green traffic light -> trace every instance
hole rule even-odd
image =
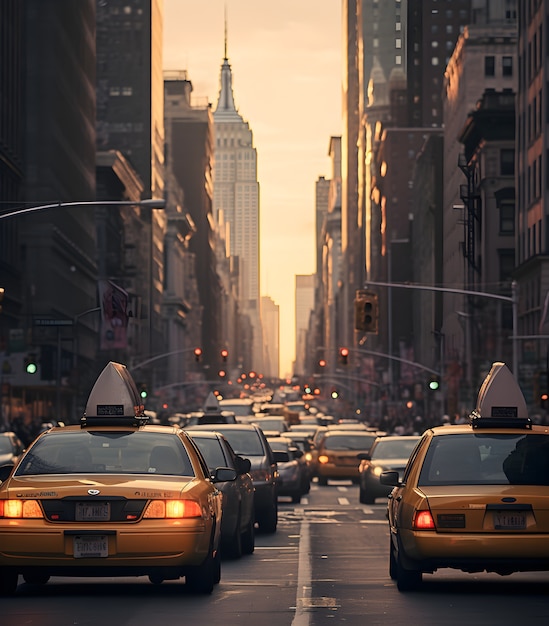
[[[439,382],[436,380],[432,380],[429,384],[429,388],[434,391],[439,389]]]
[[[29,362],[26,366],[26,372],[29,374],[35,374],[37,371],[37,367],[36,363],[32,362]]]

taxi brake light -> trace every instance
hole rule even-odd
[[[318,462],[322,464],[325,464],[329,462],[329,457],[326,455],[320,455],[318,458]]]
[[[428,510],[420,510],[415,512],[414,518],[412,526],[414,530],[434,530],[435,528],[434,520],[430,511]]]
[[[199,503],[193,500],[153,500],[148,505],[144,515],[144,519],[178,519],[202,517],[202,512]]]
[[[18,519],[31,518],[43,518],[43,514],[41,508],[36,500],[0,500],[0,518]]]

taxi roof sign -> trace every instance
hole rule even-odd
[[[474,426],[507,426],[511,425],[524,426],[530,424],[526,402],[523,394],[518,383],[504,362],[494,362],[479,391],[476,408],[471,415],[471,421]],[[482,425],[478,420],[482,420]]]
[[[142,422],[148,419],[144,412],[144,407],[136,385],[125,365],[110,361],[103,370],[97,379],[90,393],[82,422],[88,425],[92,419],[94,424],[119,423],[123,421]]]

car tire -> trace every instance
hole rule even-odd
[[[318,479],[318,484],[322,486],[326,486],[328,482],[327,478],[319,476]]]
[[[12,571],[8,569],[0,569],[0,596],[3,597],[14,595],[18,585],[18,576],[17,572]]]
[[[417,590],[420,586],[422,581],[422,572],[419,570],[411,570],[404,568],[400,555],[397,552],[396,559],[396,581],[398,590],[402,592]]]
[[[397,564],[396,560],[395,551],[392,541],[390,537],[389,556],[389,575],[392,580],[396,581],[397,577]]]
[[[294,503],[300,503],[301,501],[301,497],[302,497],[300,493],[296,493],[298,494],[293,494],[291,497],[291,502]]]
[[[220,550],[217,550],[214,559],[214,584],[219,584],[221,579],[221,555]]]
[[[50,576],[46,574],[40,573],[28,573],[23,575],[24,580],[27,584],[38,585],[45,585],[50,580]]]
[[[241,521],[240,510],[239,512],[233,535],[230,539],[224,541],[221,548],[223,555],[231,559],[237,559],[241,558],[242,554],[242,550]]]
[[[219,556],[215,557],[210,553],[201,565],[192,567],[186,574],[186,585],[192,593],[205,594],[211,594],[216,583],[216,578],[218,577],[219,561]],[[220,572],[219,577],[220,580]]]
[[[359,499],[360,503],[365,504],[374,504],[375,500],[375,498],[374,498],[370,495],[360,486],[359,493]]]
[[[272,533],[276,532],[277,527],[278,515],[278,504],[273,504],[268,510],[264,511],[262,516],[259,521],[259,528],[262,532],[267,533]]]
[[[255,547],[255,525],[253,517],[251,517],[248,525],[245,531],[242,535],[241,540],[242,550],[243,554],[253,554]]]

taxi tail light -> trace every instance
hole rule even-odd
[[[420,510],[415,512],[412,526],[413,530],[435,530],[435,525],[433,517],[429,509],[424,510]]]
[[[200,504],[193,500],[152,500],[148,505],[144,514],[144,519],[181,519],[202,517],[202,512]]]
[[[324,464],[328,463],[330,459],[329,458],[327,455],[319,455],[318,459],[317,459],[319,463]]]
[[[43,518],[43,512],[37,500],[0,500],[0,518],[9,519],[30,519]]]

